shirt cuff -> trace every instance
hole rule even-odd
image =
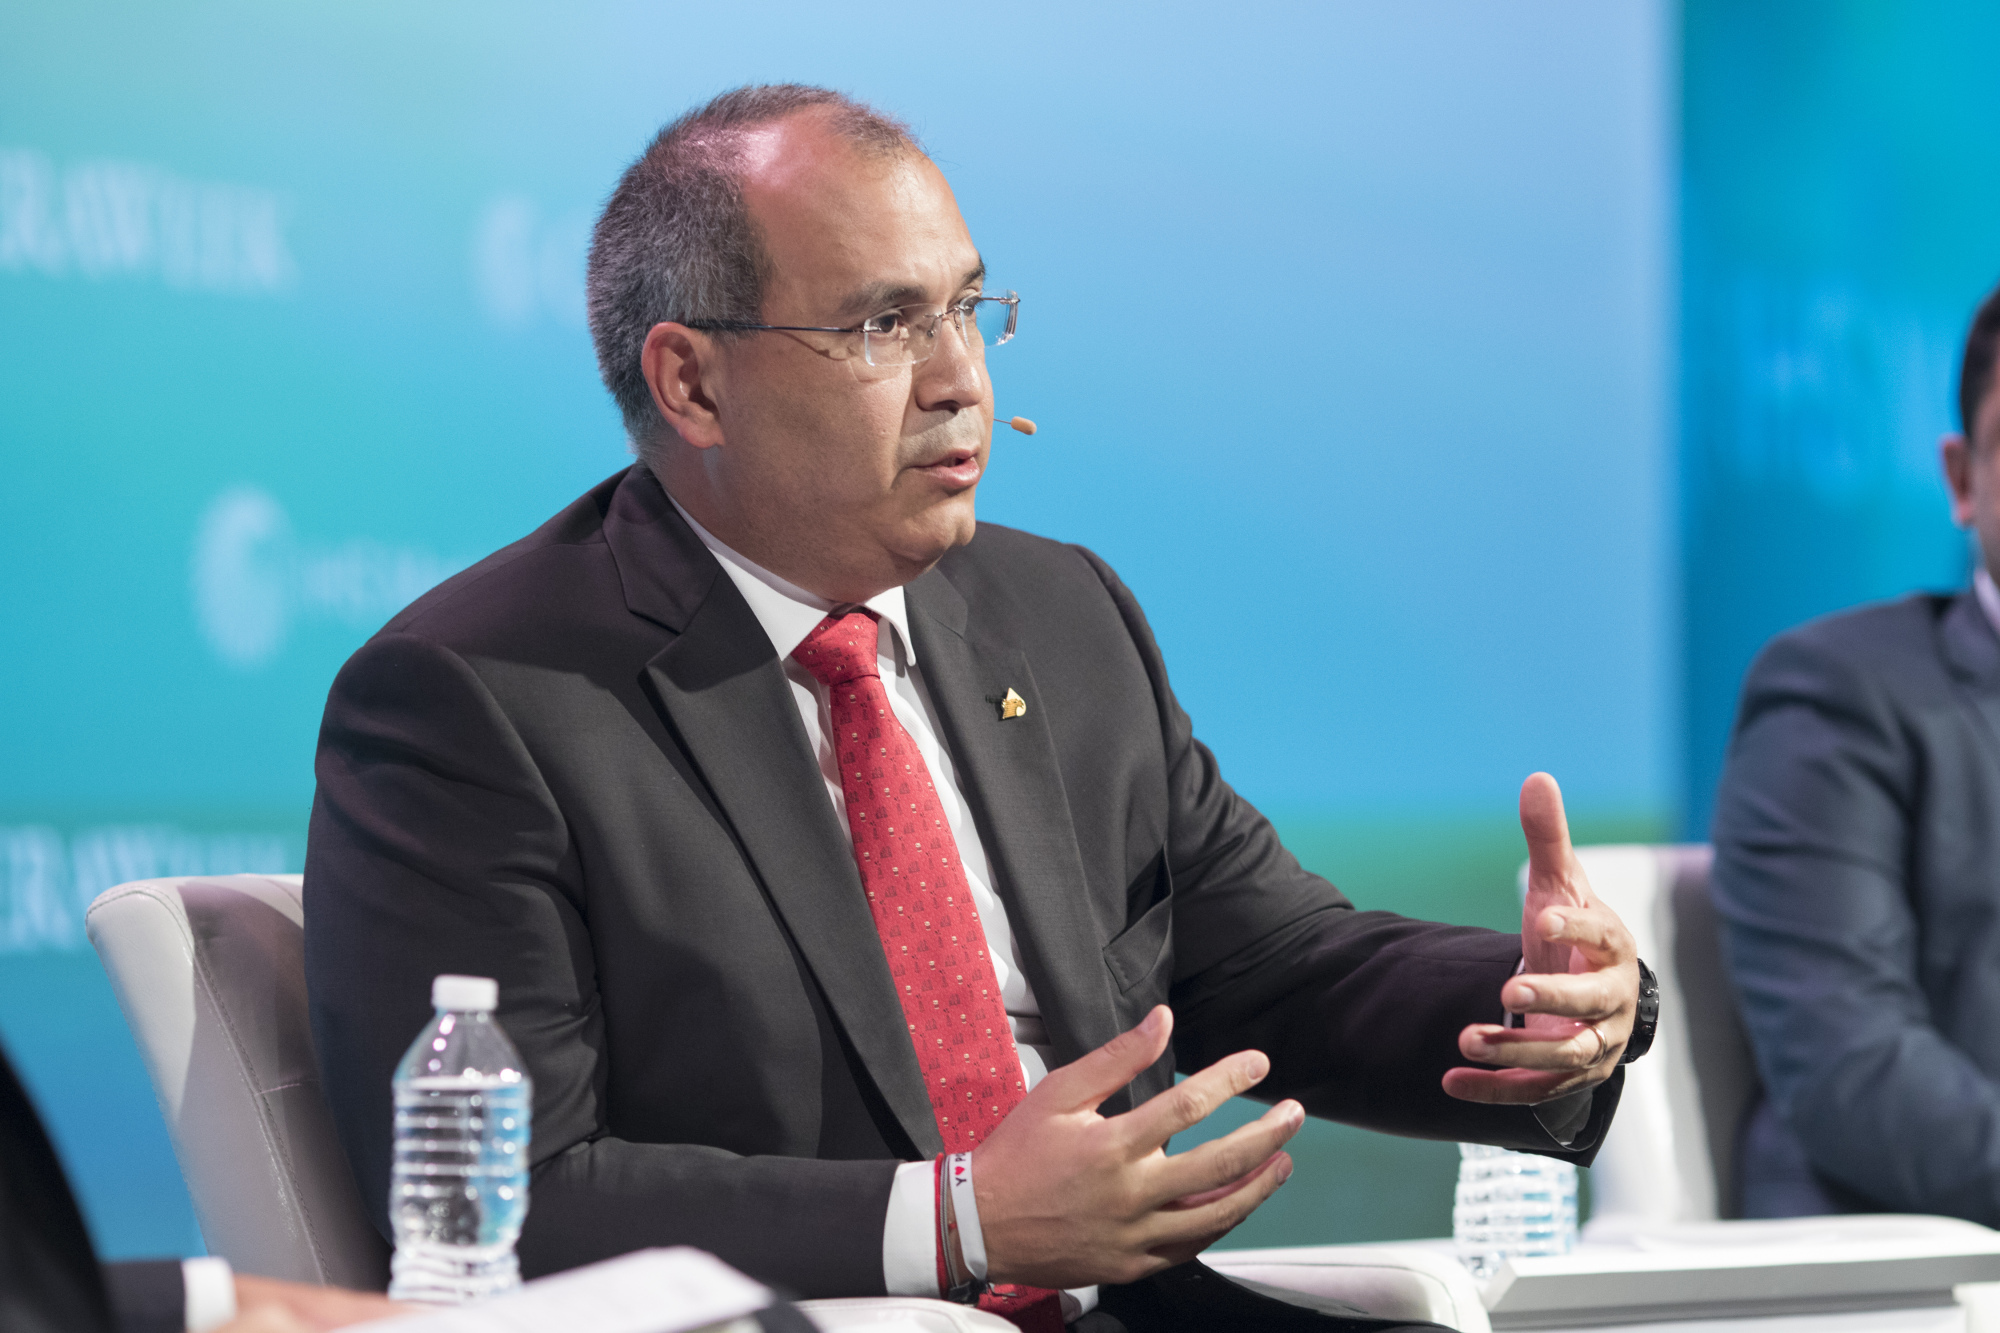
[[[1592,1086],[1532,1107],[1537,1123],[1563,1147],[1570,1147],[1587,1126],[1592,1113],[1597,1087]]]
[[[238,1313],[232,1270],[228,1262],[220,1257],[208,1256],[182,1260],[182,1269],[185,1305],[184,1322],[188,1333],[205,1333],[233,1320]]]
[[[887,1211],[883,1241],[883,1270],[887,1295],[939,1298],[937,1276],[935,1166],[930,1160],[900,1164],[894,1176]]]

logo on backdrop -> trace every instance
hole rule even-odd
[[[57,278],[155,280],[178,289],[237,295],[266,295],[289,290],[298,273],[285,236],[286,210],[281,196],[268,189],[231,183],[191,180],[150,164],[115,160],[84,160],[59,169],[47,155],[33,150],[0,148],[0,272],[35,273]]]
[[[270,833],[192,834],[168,825],[128,825],[84,829],[67,838],[52,827],[31,825],[0,828],[0,954],[83,948],[83,914],[92,900],[106,889],[131,880],[168,876],[244,873],[284,873],[292,867],[286,837]]]
[[[287,511],[272,495],[254,486],[239,486],[219,494],[204,510],[196,526],[190,567],[193,608],[203,638],[222,661],[234,668],[253,671],[279,656],[292,629],[303,621],[333,622],[358,630],[373,630],[431,587],[470,563],[410,547],[393,546],[363,538],[335,544],[314,544],[296,539]]]
[[[1890,490],[1920,491],[1927,499],[1937,489],[1936,439],[1949,425],[1950,400],[1943,388],[1955,382],[1958,314],[1928,316],[1844,283],[1745,279],[1701,320],[1710,350],[1694,368],[1695,389],[1702,399],[1728,407],[1700,437],[1702,450],[1742,478],[1765,484],[1795,482],[1822,500],[1845,502]]]
[[[555,218],[545,217],[534,202],[520,195],[502,195],[490,201],[475,224],[471,250],[471,274],[481,307],[492,323],[506,330],[526,330],[545,320],[565,329],[582,329],[586,324],[584,279],[592,219],[587,211],[571,212]]]

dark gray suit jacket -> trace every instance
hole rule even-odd
[[[1725,925],[1725,947],[1770,1101],[1747,1128],[1744,1206],[1750,1216],[1837,1209],[1945,1213],[2000,1226],[2000,640],[1973,595],[1913,597],[1824,619],[1782,635],[1766,648],[1749,672],[1716,813],[1713,892]]]
[[[389,1072],[426,1017],[429,978],[446,971],[498,977],[503,1023],[535,1078],[532,1205],[521,1247],[525,1271],[542,1273],[650,1244],[690,1243],[803,1296],[881,1293],[883,1216],[896,1163],[941,1151],[936,1124],[856,871],[772,645],[735,587],[643,469],[612,477],[536,532],[423,596],[357,653],[336,679],[324,717],[307,869],[306,952],[316,1042],[329,1096],[366,1200],[384,1218],[390,1152]],[[1440,1091],[1464,1023],[1494,1018],[1498,991],[1519,957],[1518,937],[1360,912],[1285,852],[1267,822],[1228,788],[1173,698],[1153,637],[1129,591],[1089,552],[988,524],[906,591],[917,654],[1060,1062],[1075,1059],[1170,1000],[1179,1022],[1173,1053],[1105,1108],[1115,1113],[1233,1049],[1263,1048],[1275,1065],[1259,1096],[1298,1096],[1314,1113],[1404,1134],[1497,1142],[1587,1161],[1617,1100],[1617,1080],[1602,1089],[1573,1152],[1563,1153],[1528,1109],[1472,1106]],[[1028,700],[1026,717],[1001,721],[997,703],[1010,687]]]
[[[176,1333],[184,1327],[185,1295],[179,1260],[131,1261],[100,1265],[82,1217],[45,1128],[6,1055],[0,1049],[0,1329],[10,1333]]]

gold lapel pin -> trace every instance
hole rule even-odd
[[[1002,720],[1014,719],[1025,715],[1027,708],[1026,701],[1010,686],[999,703],[1000,715]]]

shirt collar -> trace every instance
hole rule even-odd
[[[1974,585],[1977,598],[1996,632],[2000,635],[2000,588],[1996,583],[1990,570],[1982,564],[1975,573]]]
[[[746,600],[781,660],[787,658],[827,615],[843,606],[803,589],[760,566],[716,538],[670,495],[675,508],[718,561]],[[892,626],[902,646],[905,663],[914,664],[916,657],[908,626],[904,589],[896,586],[860,604]]]

